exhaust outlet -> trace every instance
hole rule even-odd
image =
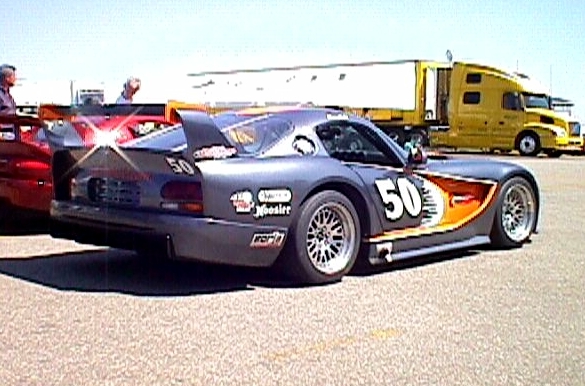
[[[393,243],[391,242],[387,242],[383,243],[375,245],[377,257],[376,259],[378,263],[387,262],[392,262],[392,251]]]

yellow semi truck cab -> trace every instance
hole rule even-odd
[[[543,152],[551,156],[558,156],[563,153],[572,152],[583,148],[583,138],[571,134],[569,124],[565,117],[552,110],[551,98],[543,87],[526,76],[518,73],[510,73],[484,65],[454,62],[450,74],[448,104],[448,126],[430,131],[430,142],[433,147],[468,148],[505,151],[518,150],[522,155],[533,156]]]

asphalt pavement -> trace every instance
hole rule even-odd
[[[522,249],[507,252],[481,251],[398,264],[379,271],[350,276],[335,285],[298,289],[278,280],[271,271],[141,260],[130,253],[102,249],[53,239],[39,231],[0,235],[0,381],[2,385],[355,385],[585,385],[585,256],[585,182],[582,171],[585,158],[572,157],[528,159],[513,156],[501,158],[531,166],[540,181],[543,195],[543,215],[539,234]]]

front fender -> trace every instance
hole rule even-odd
[[[541,147],[545,149],[550,148],[556,148],[558,139],[567,138],[566,131],[562,127],[550,124],[538,123],[530,123],[524,125],[524,131],[533,131],[538,135],[540,139]]]

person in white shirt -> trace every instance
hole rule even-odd
[[[123,85],[123,89],[120,95],[116,100],[116,104],[129,104],[133,103],[133,98],[137,91],[140,89],[141,83],[140,79],[134,77],[130,77]]]

